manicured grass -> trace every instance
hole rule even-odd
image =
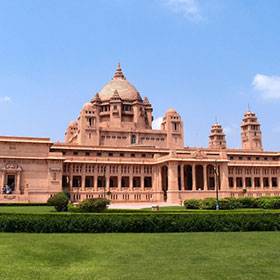
[[[1,206],[0,209],[0,213],[45,213],[56,212],[54,207],[52,206]]]
[[[237,233],[192,233],[158,234],[22,234],[0,233],[0,256],[2,263],[0,267],[0,279],[60,279],[64,279],[133,280],[165,280],[205,279],[209,280],[224,279],[240,279],[247,280],[270,279],[268,280],[279,279],[280,269],[279,263],[280,255],[280,236],[278,232],[241,232]]]
[[[0,213],[57,213],[54,207],[52,206],[0,206]],[[214,213],[217,210],[205,210],[199,209],[201,210],[186,209],[182,206],[169,206],[167,207],[161,207],[160,206],[159,211],[169,212],[167,211],[176,212],[193,212],[195,213],[199,211],[205,212],[209,211]],[[223,210],[219,211],[221,212],[225,212],[223,211],[230,212],[228,211],[233,212],[231,211],[238,212],[267,212],[271,211],[276,212],[280,212],[280,209],[273,209],[275,210],[268,209],[252,208],[254,209],[243,208],[245,209]],[[143,211],[152,212],[151,208],[144,208],[140,210],[131,209],[131,210],[127,209],[121,210],[123,209],[109,209],[109,212],[132,212]]]

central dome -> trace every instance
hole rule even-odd
[[[120,67],[120,63],[118,63],[118,66],[115,74],[112,80],[103,87],[103,88],[99,93],[101,100],[108,100],[113,96],[115,91],[117,90],[119,95],[121,99],[126,100],[135,100],[139,98],[139,94],[137,90],[132,84],[128,82],[124,76]]]

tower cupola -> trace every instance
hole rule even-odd
[[[261,151],[263,150],[262,145],[262,135],[260,127],[260,123],[259,123],[255,113],[251,112],[250,109],[244,114],[242,125],[241,123],[241,133],[242,149],[249,150]]]
[[[221,125],[216,122],[215,123],[212,127],[211,130],[209,137],[209,148],[214,149],[226,149],[226,143],[225,134]]]

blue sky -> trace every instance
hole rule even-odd
[[[240,147],[240,124],[249,104],[252,111],[256,113],[262,125],[264,149],[269,150],[279,150],[280,126],[279,112],[280,98],[280,32],[280,0],[103,0],[47,0],[0,0],[0,108],[1,120],[0,135],[51,137],[52,141],[64,141],[64,133],[69,122],[77,117],[84,103],[88,102],[112,77],[119,60],[126,78],[139,90],[142,97],[147,96],[153,106],[155,119],[162,117],[169,108],[174,108],[183,117],[185,134],[185,146],[207,146],[209,131],[216,117],[227,133],[227,143],[229,147],[236,148]]]

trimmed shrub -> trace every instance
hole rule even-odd
[[[184,201],[184,205],[186,209],[200,209],[201,200],[199,199],[189,199]]]
[[[89,198],[91,199],[86,199],[81,202],[79,208],[80,208],[82,212],[90,212],[88,213],[97,212],[104,212],[109,204],[110,204],[110,200],[103,198]]]
[[[101,233],[124,232],[143,232],[147,233],[162,232],[200,232],[221,231],[225,232],[234,231],[271,231],[280,230],[280,213],[271,211],[270,212],[254,213],[247,212],[247,213],[215,211],[201,213],[199,210],[197,214],[193,213],[188,214],[184,213],[151,213],[109,214],[105,213],[85,214],[53,213],[55,214],[9,214],[5,213],[0,214],[0,232],[19,232],[42,233]]]
[[[280,209],[280,197],[278,196],[270,197],[264,196],[257,199],[256,200],[256,205],[258,208],[269,209]]]
[[[212,209],[212,210],[216,209],[216,199],[214,198],[206,198],[202,200],[201,205],[202,209],[208,209],[206,210],[210,209],[208,210]]]
[[[54,195],[54,196],[49,198],[47,202],[48,205],[50,206],[54,206],[56,210],[56,211],[60,212],[65,211],[67,211],[67,207],[69,199],[64,192],[61,192]]]
[[[231,210],[237,208],[234,206],[236,206],[234,202],[231,200],[227,198],[223,199],[220,199],[219,202],[219,208],[222,210]]]
[[[256,199],[252,197],[248,197],[250,196],[246,197],[241,197],[237,199],[239,201],[240,205],[239,209],[240,208],[255,208],[256,206]]]

